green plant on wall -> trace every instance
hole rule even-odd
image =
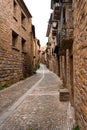
[[[79,126],[78,125],[74,128],[72,129],[74,130],[80,130]]]
[[[65,84],[63,82],[60,87],[62,89],[66,88],[65,87]]]
[[[31,128],[29,128],[29,130],[34,130]]]
[[[27,77],[22,77],[21,80],[25,80],[26,78]]]
[[[40,68],[40,64],[38,63],[36,64],[35,65],[36,70]]]
[[[36,70],[40,68],[40,64],[38,63],[34,65],[36,66],[35,67],[33,73],[36,74]]]
[[[6,84],[2,86],[0,86],[0,91],[6,88],[10,87],[10,84]]]
[[[3,87],[5,88],[10,87],[10,84],[5,84]]]
[[[0,91],[4,89],[1,85],[0,87]]]

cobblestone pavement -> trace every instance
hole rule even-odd
[[[68,102],[60,102],[59,99],[59,92],[58,92],[60,84],[61,84],[60,80],[56,75],[51,72],[43,65],[41,65],[41,67],[38,71],[36,75],[32,76],[32,77],[20,82],[5,90],[1,92],[0,93],[0,108],[1,112],[0,117],[0,130],[68,130],[67,125],[67,112]],[[3,108],[3,112],[2,110]]]

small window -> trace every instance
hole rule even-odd
[[[73,15],[72,11],[73,10],[69,11],[69,20],[72,21],[73,19]]]
[[[25,50],[26,40],[22,38],[22,51],[25,52]]]
[[[21,24],[25,26],[26,22],[26,18],[24,14],[22,12],[21,15]]]
[[[16,8],[17,4],[15,0],[14,1],[14,8]]]
[[[17,21],[18,10],[18,6],[15,0],[14,1],[13,6],[14,10],[13,8],[13,14],[16,21]]]
[[[63,21],[65,25],[66,22],[66,11],[64,7],[63,12]]]
[[[18,40],[18,34],[16,32],[12,31],[12,46],[15,47],[16,47]]]

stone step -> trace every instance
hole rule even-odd
[[[60,89],[59,96],[59,100],[62,101],[69,101],[69,92],[67,88],[63,88],[65,89]]]

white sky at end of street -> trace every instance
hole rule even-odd
[[[53,11],[50,9],[51,4],[51,0],[24,0],[24,1],[32,16],[32,24],[35,25],[35,30],[36,38],[40,40],[41,47],[42,46],[46,45],[46,44],[48,40],[48,38],[46,36],[47,29],[48,23],[50,17],[50,13]]]

